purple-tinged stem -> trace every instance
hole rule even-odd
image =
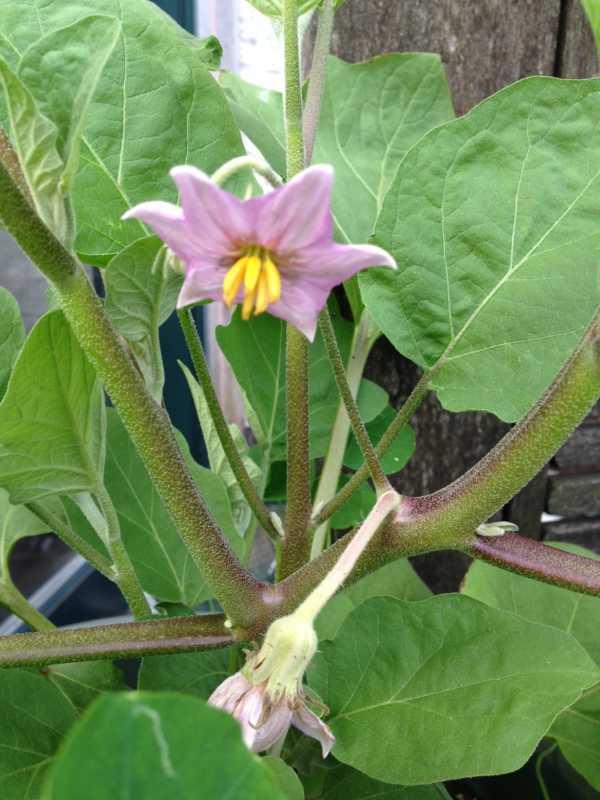
[[[207,615],[154,620],[49,632],[18,634],[0,638],[0,667],[41,666],[56,663],[122,658],[135,658],[139,656],[211,649],[227,646],[235,642],[231,634],[224,626],[225,618],[222,614]]]
[[[488,538],[476,536],[467,552],[474,557],[483,560],[496,566],[531,578],[582,593],[600,596],[600,561],[573,554],[515,534],[508,533],[501,536]]]

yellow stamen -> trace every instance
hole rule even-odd
[[[250,255],[247,260],[247,265],[245,275],[245,288],[246,292],[252,292],[256,288],[260,274],[261,274],[262,262],[260,257],[256,255]]]
[[[269,252],[257,247],[250,247],[232,266],[226,274],[223,284],[223,299],[227,306],[231,307],[235,301],[241,286],[244,284],[244,296],[242,306],[242,318],[247,321],[252,314],[259,315],[265,312],[270,304],[279,300],[281,293],[281,278],[277,267]]]
[[[244,277],[249,259],[248,256],[244,256],[238,259],[228,271],[223,282],[223,296],[225,304],[230,308],[234,301]]]
[[[267,254],[263,261],[263,273],[266,277],[268,287],[269,303],[273,303],[280,299],[281,293],[281,280],[279,272],[269,255]]]
[[[258,284],[255,311],[255,315],[257,316],[265,312],[269,304],[269,297],[268,282],[264,269],[260,275]]]

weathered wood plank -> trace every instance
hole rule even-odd
[[[564,4],[563,20],[564,24],[557,60],[557,75],[567,78],[576,78],[592,76],[597,74],[599,69],[594,38],[582,7],[580,0],[563,0]]]
[[[569,470],[573,471],[582,470],[589,472],[600,472],[600,424],[593,425],[585,424],[576,430],[564,447],[557,454],[555,460],[560,470]]]
[[[551,477],[548,498],[548,512],[565,517],[592,516],[600,514],[600,472],[596,474],[569,476],[558,475]]]
[[[440,53],[447,69],[457,111],[461,113],[507,84],[527,75],[538,74],[553,74],[555,61],[560,12],[560,0],[489,0],[407,0],[395,2],[388,0],[347,0],[339,11],[334,36],[334,49],[337,54],[351,61],[363,60],[381,52],[400,51],[431,51]]]

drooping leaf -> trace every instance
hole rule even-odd
[[[282,793],[285,800],[304,800],[305,795],[302,783],[294,771],[285,761],[280,758],[267,755],[262,760],[262,764],[269,769],[276,784]]]
[[[286,800],[269,771],[242,743],[239,724],[228,715],[206,705],[196,698],[170,693],[121,693],[103,698],[94,704],[69,734],[51,771],[44,792],[44,800],[77,800],[84,796],[90,800],[111,800],[124,794],[149,800],[197,800],[199,790],[205,797],[226,797],[236,800]]]
[[[252,512],[237,481],[220,441],[201,388],[193,375],[187,367],[181,363],[180,365],[189,387],[202,431],[211,470],[222,479],[227,489],[231,505],[232,515],[238,532],[242,537],[245,533],[252,517]],[[262,481],[262,473],[260,469],[248,454],[248,445],[237,425],[231,424],[229,429],[247,472],[255,488],[260,492]]]
[[[597,683],[600,671],[574,637],[550,627],[527,622],[512,614],[494,609],[461,595],[443,595],[412,604],[386,597],[368,600],[349,615],[333,642],[322,643],[309,680],[332,712],[328,720],[337,738],[334,756],[375,779],[407,785],[423,784],[471,775],[495,774],[515,770],[526,761],[559,712],[576,700],[581,691]]]
[[[89,15],[72,24],[44,35],[24,51],[19,67],[19,77],[34,97],[39,112],[56,126],[57,134],[56,147],[64,165],[59,190],[66,193],[78,166],[81,135],[87,120],[87,112],[98,87],[105,65],[115,49],[120,38],[120,23],[115,17],[100,15]]]
[[[327,605],[317,618],[316,629],[320,640],[334,639],[339,629],[350,613],[368,599],[375,597],[392,597],[400,600],[415,601],[428,598],[432,593],[418,576],[407,559],[400,559],[384,566],[338,593]]]
[[[4,288],[0,286],[0,401],[3,396],[16,358],[25,338],[25,333],[19,307],[14,297]]]
[[[437,370],[432,381],[444,406],[451,410],[488,410],[509,421],[519,418],[543,392],[573,349],[599,303],[598,270],[600,236],[592,220],[600,201],[600,166],[588,156],[600,142],[600,82],[592,80],[574,82],[535,77],[518,82],[497,93],[459,119],[428,133],[405,157],[391,185],[376,226],[375,241],[393,254],[400,268],[386,276],[383,270],[366,270],[359,278],[364,300],[375,321],[400,352],[424,368]]]
[[[180,602],[191,608],[210,597],[210,593],[178,533],[162,500],[158,494],[118,415],[112,410],[108,411],[107,459],[105,477],[106,487],[117,510],[124,542],[144,589],[158,599],[171,602]],[[192,462],[186,446],[185,453],[193,470],[193,475],[210,510],[234,548],[240,549],[243,545],[235,529],[225,486],[218,476]],[[184,447],[185,441],[182,436],[179,443]]]
[[[16,505],[55,494],[74,494],[95,490],[102,475],[104,464],[105,412],[102,391],[93,369],[86,358],[62,312],[56,311],[44,316],[33,328],[16,362],[8,389],[0,406],[0,486],[8,491],[12,503]]]
[[[166,251],[161,242],[155,237],[148,237],[140,240],[127,247],[110,261],[105,272],[106,298],[106,310],[117,330],[126,339],[134,354],[138,365],[154,398],[160,403],[164,382],[164,371],[159,339],[159,328],[168,318],[174,310],[182,278],[165,265]]]
[[[63,737],[76,719],[76,712],[71,702],[57,686],[38,673],[14,669],[0,670],[0,714],[2,721],[0,728],[0,794],[4,800],[38,800],[41,796],[43,781]]]
[[[240,136],[222,93],[207,69],[214,66],[215,49],[182,29],[153,3],[146,0],[69,0],[48,0],[42,4],[10,0],[3,0],[0,22],[0,35],[17,58],[43,35],[48,35],[93,14],[111,16],[121,24],[121,37],[104,69],[88,111],[83,133],[79,171],[73,185],[73,202],[77,225],[77,249],[88,263],[106,264],[110,258],[146,232],[137,222],[120,222],[120,216],[130,207],[139,202],[156,199],[175,201],[178,194],[167,172],[175,164],[190,163],[210,173],[227,160],[243,153]]]
[[[600,666],[600,643],[598,639],[598,631],[600,624],[600,599],[574,592],[510,573],[476,560],[470,567],[463,585],[463,592],[492,606],[509,610],[523,618],[564,630],[576,638]],[[600,790],[600,685],[596,685],[571,707],[564,710],[556,719],[548,735],[555,738],[568,761],[596,788]],[[590,558],[600,558],[595,553],[575,545],[559,544],[560,548]]]
[[[368,62],[353,65],[330,56],[328,64],[326,89],[313,158],[313,163],[331,163],[336,175],[333,196],[333,212],[340,240],[358,243],[368,241],[386,192],[406,151],[430,129],[452,118],[453,111],[441,61],[437,55],[424,53],[404,54],[385,54]],[[241,128],[280,174],[284,174],[284,139],[281,95],[246,83],[232,74],[225,74],[222,80]]]
[[[281,460],[286,458],[285,390],[285,325],[274,317],[265,315],[244,322],[237,312],[228,325],[217,328],[216,338],[253,410],[260,429],[254,431],[259,443],[270,453],[270,460]],[[339,397],[322,339],[318,334],[309,352],[310,408],[310,432],[311,458],[318,458],[325,454],[338,405]],[[383,389],[366,380],[361,383],[357,400],[364,420],[368,422],[375,418],[387,404],[388,398]],[[340,349],[345,362],[348,356],[352,331],[352,325],[338,317],[333,317]]]
[[[206,701],[212,693],[230,674],[229,664],[231,652],[230,648],[197,652],[144,657],[139,675],[138,688],[143,691],[177,691],[193,695]]]
[[[407,425],[400,430],[382,458],[381,463],[386,474],[392,474],[398,472],[404,468],[410,459],[415,449],[416,441],[413,429]],[[396,415],[395,411],[388,405],[382,412],[366,426],[372,444],[377,445]],[[364,460],[359,446],[353,435],[349,440],[344,457],[344,465],[355,470],[361,466]]]

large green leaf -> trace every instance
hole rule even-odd
[[[311,673],[310,682],[332,711],[328,720],[337,738],[334,756],[376,779],[406,785],[423,784],[471,775],[495,774],[515,770],[526,761],[559,712],[573,703],[582,691],[598,681],[600,671],[574,637],[548,626],[534,624],[461,595],[444,595],[412,604],[390,598],[376,598],[365,602],[349,615],[333,642],[323,642]]]
[[[202,432],[211,470],[222,479],[227,489],[231,505],[232,516],[239,534],[243,537],[252,518],[252,512],[247,502],[222,446],[205,399],[203,391],[193,375],[182,362],[181,367],[188,384]],[[263,479],[261,470],[248,454],[248,445],[238,426],[232,423],[229,429],[245,468],[255,488],[260,493]]]
[[[9,594],[13,586],[9,568],[9,559],[13,548],[20,539],[47,531],[48,527],[24,507],[12,505],[9,500],[8,493],[0,488],[0,603],[2,603],[6,589]]]
[[[237,311],[228,325],[217,328],[216,335],[218,343],[228,360],[253,410],[260,430],[253,430],[259,442],[270,454],[270,460],[283,460],[286,456],[285,389],[285,325],[279,320],[267,314],[243,322]],[[319,334],[310,348],[310,432],[311,458],[317,458],[325,454],[338,405],[339,397],[322,338]],[[371,421],[384,409],[388,401],[386,393],[379,387],[364,379],[359,390],[358,403],[365,422]],[[339,345],[344,361],[348,358],[352,333],[352,325],[336,316],[334,320]]]
[[[323,767],[318,770],[318,786],[312,790],[308,789],[306,796],[307,800],[376,800],[433,800],[450,800],[450,797],[442,785],[421,786],[399,786],[374,780],[366,775],[343,764],[336,764],[332,767]]]
[[[117,797],[132,797],[148,800],[197,800],[198,796],[250,800],[284,800],[284,796],[273,779],[270,770],[242,744],[238,723],[229,716],[206,705],[196,698],[175,694],[128,693],[106,697],[95,703],[70,733],[49,775],[44,794],[45,800],[112,800]]]
[[[0,400],[2,399],[14,362],[23,343],[25,337],[25,333],[19,307],[14,297],[4,288],[0,286]]]
[[[400,429],[380,461],[385,473],[390,474],[397,473],[405,467],[414,452],[416,444],[415,431],[408,425]],[[372,444],[377,445],[389,426],[395,420],[396,412],[392,407],[388,406],[366,426]],[[344,465],[356,471],[362,464],[364,459],[356,438],[352,435],[349,440],[344,456]]]
[[[600,642],[598,636],[600,625],[600,599],[574,592],[510,573],[476,560],[469,569],[463,587],[463,592],[492,606],[509,610],[525,619],[555,627],[570,633],[584,646],[592,658],[600,665]],[[577,770],[581,772],[594,787],[600,790],[600,685],[596,685],[571,707],[562,712],[555,721],[548,735],[556,739],[564,755]],[[561,548],[589,558],[600,558],[590,551],[577,546],[562,544]]]
[[[156,237],[149,237],[140,240],[127,247],[110,261],[105,272],[106,298],[106,310],[116,328],[128,342],[150,390],[157,402],[161,401],[164,382],[164,372],[159,339],[159,328],[169,317],[174,310],[178,293],[183,279],[166,265],[166,249]]]
[[[178,691],[193,695],[206,700],[212,693],[230,674],[229,664],[231,655],[231,648],[197,652],[144,657],[139,674],[138,689],[145,691]]]
[[[336,178],[333,195],[333,210],[338,232],[343,241],[365,242],[371,234],[377,214],[402,157],[410,146],[433,127],[452,118],[453,112],[443,68],[439,56],[432,54],[388,54],[363,63],[353,65],[330,56],[327,72],[327,82],[313,158],[314,163],[331,163],[335,169]],[[284,174],[284,143],[281,95],[245,83],[233,75],[225,75],[222,79],[240,126],[278,172]]]
[[[128,434],[116,412],[108,410],[107,456],[105,483],[117,511],[124,542],[144,589],[158,599],[171,602],[180,602],[192,608],[209,597],[210,593],[180,536],[162,500],[156,490]],[[194,463],[181,436],[180,440],[198,486],[211,512],[238,552],[244,546],[235,529],[225,486],[219,477]]]
[[[462,118],[430,132],[406,156],[387,195],[376,228],[375,241],[395,255],[399,271],[368,270],[359,279],[365,303],[378,325],[400,352],[425,368],[437,368],[433,383],[445,408],[456,411],[472,409],[489,410],[508,422],[519,418],[540,395],[566,360],[599,304],[598,265],[600,254],[600,234],[594,221],[600,202],[600,160],[589,156],[600,149],[600,82],[592,80],[574,82],[538,77],[518,82],[486,100]]]
[[[45,315],[32,330],[16,362],[6,394],[0,406],[0,485],[8,491],[12,503],[16,505],[55,494],[74,494],[95,490],[103,473],[105,425],[104,398],[94,371],[86,359],[62,312],[56,311]]]
[[[144,235],[143,227],[135,222],[120,222],[120,217],[127,208],[141,201],[154,199],[175,200],[178,195],[167,172],[174,164],[191,163],[210,173],[227,160],[243,152],[240,136],[222,93],[209,72],[205,62],[214,63],[214,43],[210,47],[184,31],[153,3],[146,0],[47,0],[43,3],[3,0],[0,34],[16,58],[43,35],[48,35],[93,14],[110,16],[118,20],[121,27],[120,39],[100,78],[84,127],[79,171],[73,185],[73,200],[76,218],[78,251],[90,262],[104,264],[124,247]]]
[[[320,640],[334,638],[344,621],[353,610],[370,598],[387,596],[403,600],[422,600],[428,598],[432,593],[418,576],[407,559],[399,559],[376,570],[337,594],[327,605],[317,618],[316,629]]]
[[[77,713],[81,712],[99,696],[111,692],[123,690],[126,686],[122,674],[111,661],[91,661],[85,662],[52,665],[44,668],[43,673],[44,677],[55,685],[69,701]]]

